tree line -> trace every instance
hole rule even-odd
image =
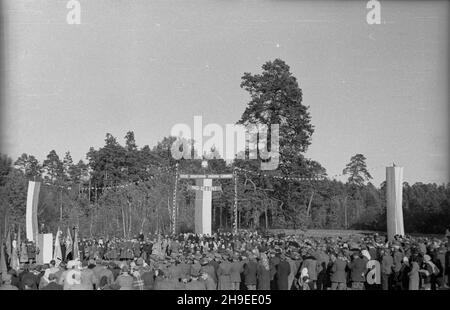
[[[42,163],[31,154],[23,154],[14,161],[6,155],[1,155],[0,168],[0,204],[1,232],[25,223],[27,185],[29,180],[42,181],[38,210],[38,219],[42,230],[55,233],[58,227],[78,226],[82,237],[109,236],[131,237],[140,232],[170,232],[176,173],[232,173],[234,168],[238,167],[255,173],[239,173],[237,179],[238,223],[240,228],[267,229],[271,228],[360,229],[386,231],[386,192],[384,182],[377,187],[370,182],[372,178],[366,166],[366,157],[356,153],[342,171],[348,178],[346,182],[327,179],[326,169],[318,162],[304,156],[312,141],[314,129],[308,107],[302,103],[302,90],[285,61],[277,59],[264,63],[261,74],[244,73],[240,87],[249,92],[250,100],[237,123],[245,125],[263,125],[279,124],[279,168],[273,171],[259,172],[260,160],[235,159],[231,164],[218,157],[208,161],[208,167],[202,167],[201,160],[174,160],[171,155],[171,147],[176,138],[167,136],[151,148],[147,145],[139,148],[133,131],[126,132],[123,145],[107,132],[104,145],[96,149],[91,147],[86,154],[86,161],[73,162],[69,151],[62,158],[52,149]],[[409,233],[440,233],[447,227],[450,220],[450,186],[418,183],[411,185],[405,182],[403,188],[405,230]],[[233,180],[215,180],[213,185],[221,185],[222,191],[213,193],[213,228],[231,229],[234,220],[233,210],[235,191]],[[192,181],[181,180],[176,190],[177,226],[179,231],[193,231],[195,194],[189,187]],[[295,176],[309,178],[326,177],[320,180],[293,181],[288,179]]]

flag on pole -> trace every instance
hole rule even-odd
[[[20,266],[19,257],[19,248],[16,240],[13,240],[12,243],[12,252],[10,262],[10,267],[15,270],[19,270],[19,264]]]
[[[72,240],[69,227],[67,229],[67,234],[65,242],[66,250],[66,255],[65,253],[66,258],[72,251]]]
[[[59,228],[58,226],[58,230],[55,239],[54,247],[55,245],[53,256],[53,260],[55,261],[55,265],[57,268],[60,264],[62,260],[62,253],[59,239],[60,239],[61,232]]]
[[[73,251],[74,251],[73,255],[73,259],[75,260],[79,259],[78,241],[78,231],[79,230],[75,229],[74,237],[74,241],[73,244],[74,248]]]

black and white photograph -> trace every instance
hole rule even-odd
[[[219,305],[283,305],[313,293],[300,291],[448,291],[450,287],[450,170],[449,31],[450,1],[341,0],[1,0],[0,11],[0,290],[84,290],[172,291],[165,299],[155,292],[147,293],[170,306],[194,305],[203,309]],[[274,291],[288,291],[284,300]]]

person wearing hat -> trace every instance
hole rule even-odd
[[[279,264],[280,260],[279,252],[275,251],[277,250],[270,249],[269,252],[269,259],[270,271],[271,289],[276,289],[277,285],[276,286],[276,281],[277,265]]]
[[[190,270],[191,266],[188,264],[186,262],[183,256],[178,259],[177,269],[178,277],[182,279],[188,279],[190,275]]]
[[[117,278],[115,282],[116,285],[117,283],[120,287],[120,290],[133,290],[133,278],[129,273],[129,269],[128,267],[124,262],[121,267],[121,272],[119,276]]]
[[[419,272],[420,268],[418,263],[418,259],[416,255],[415,255],[411,257],[411,260],[410,269],[408,273],[408,290],[419,290],[420,284],[420,276]]]
[[[228,258],[228,257],[225,253],[222,257],[222,261],[219,265],[217,272],[218,278],[218,290],[230,290],[232,289],[231,284],[231,263]]]
[[[261,253],[260,258],[261,258],[258,264],[257,271],[257,289],[260,290],[270,290],[270,280],[271,282],[270,265],[269,260],[266,254],[265,253]]]
[[[337,258],[333,253],[331,256],[331,261],[332,263],[330,281],[331,279],[331,290],[346,290],[347,288],[347,277],[346,272],[347,262],[342,252],[338,252]]]
[[[294,272],[295,271],[291,270],[291,267],[284,254],[283,253],[280,257],[280,261],[276,268],[277,272],[276,277],[278,290],[289,290],[290,288],[288,279],[291,272],[291,271]]]
[[[311,251],[308,251],[305,256],[302,265],[301,269],[305,268],[307,269],[309,284],[311,290],[315,290],[317,287],[316,283],[317,281],[317,275],[318,267],[316,258],[312,255]]]
[[[403,258],[404,256],[402,252],[401,251],[401,246],[399,241],[395,240],[393,243],[393,250],[394,248],[393,257],[393,267],[392,282],[392,286],[395,287],[399,287],[401,286],[400,282],[401,282],[400,276],[401,276],[400,272],[402,267]]]
[[[93,270],[94,266],[95,268],[95,263],[92,259],[88,261],[84,261],[82,265],[81,276],[81,284],[84,288],[86,290],[94,290],[96,285],[99,281],[96,276]]]
[[[231,289],[234,290],[238,290],[240,289],[241,279],[241,273],[244,272],[244,268],[243,264],[239,259],[237,253],[232,256],[231,271],[230,277],[231,279]]]
[[[381,266],[381,278],[382,290],[389,290],[391,286],[391,277],[393,269],[393,264],[394,264],[392,255],[390,254],[390,250],[388,249],[384,249],[381,253],[382,257]]]
[[[364,284],[366,280],[367,265],[368,261],[367,258],[362,255],[361,252],[355,252],[352,260],[349,264],[350,273],[351,277],[352,285],[352,290],[364,290]]]
[[[433,274],[433,265],[431,262],[431,258],[429,255],[425,254],[423,257],[423,263],[420,270],[419,269],[419,273],[422,279],[422,287],[426,290],[431,290],[431,278]]]
[[[114,268],[114,264],[110,262],[109,266],[105,263],[101,261],[99,261],[93,269],[94,274],[97,281],[95,284],[95,286],[97,289],[101,287],[100,283],[102,278],[105,278],[105,285],[111,285],[114,281],[114,277],[113,273],[111,269]]]
[[[217,285],[217,276],[216,271],[214,267],[211,263],[212,260],[209,260],[205,258],[204,258],[200,261],[201,267],[201,271],[200,269],[201,274],[207,274],[209,279]],[[209,281],[208,279],[207,283]],[[217,288],[216,286],[215,290]]]
[[[1,277],[3,278],[3,283],[0,287],[0,290],[17,290],[19,289],[15,286],[11,284],[12,280],[12,275],[10,274],[5,274]]]
[[[143,282],[144,286],[144,290],[153,290],[154,288],[155,273],[154,270],[153,270],[148,267],[144,267],[142,271],[141,269],[141,278]]]
[[[243,268],[244,274],[245,284],[248,290],[256,290],[257,280],[257,274],[258,264],[256,263],[256,259],[255,255],[251,253],[248,258],[249,258],[249,261],[245,264],[244,269]]]
[[[194,276],[199,277],[200,275],[201,266],[199,262],[201,258],[200,256],[195,256],[194,260],[193,258],[193,264],[192,262],[190,272],[191,276]]]

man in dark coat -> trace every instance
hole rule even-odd
[[[154,289],[155,273],[153,270],[145,270],[141,276],[142,281],[143,279],[144,285],[144,290],[152,290]]]
[[[289,275],[291,271],[290,265],[284,256],[282,256],[279,263],[276,268],[277,272],[277,282],[278,290],[289,290],[288,279]]]
[[[249,262],[246,263],[244,267],[244,272],[245,284],[248,290],[256,290],[257,278],[257,272],[258,266],[256,262],[256,259],[254,255],[250,255],[249,258]]]
[[[20,289],[23,290],[37,290],[38,283],[38,279],[34,273],[30,272],[28,267],[25,268],[25,269],[19,276],[21,286]]]
[[[147,259],[149,259],[150,255],[152,254],[152,250],[153,244],[149,242],[146,242],[143,246],[143,252],[147,253],[146,254]]]
[[[347,278],[346,273],[347,261],[345,260],[345,256],[342,254],[338,254],[338,255],[337,259],[333,254],[331,258],[332,263],[330,281],[331,279],[331,290],[346,290],[347,285],[346,282]]]
[[[353,290],[364,290],[364,285],[367,268],[367,262],[368,262],[367,258],[356,252],[353,257],[353,259],[351,263],[350,261],[349,268],[351,273],[352,289]]]
[[[271,289],[272,290],[276,290],[277,288],[277,283],[276,279],[277,273],[277,265],[279,264],[280,260],[279,254],[277,252],[277,254],[273,256],[269,259],[270,271]]]
[[[381,273],[382,290],[388,290],[391,286],[391,278],[390,280],[393,271],[393,267],[394,261],[389,249],[385,249],[387,250],[382,251],[381,272]]]

